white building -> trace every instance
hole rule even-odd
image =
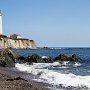
[[[21,35],[22,34],[13,34],[9,36],[11,37],[9,38],[16,39],[22,38]]]
[[[2,15],[0,10],[0,34],[2,34]]]

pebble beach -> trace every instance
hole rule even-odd
[[[25,77],[24,78],[22,77],[25,76],[25,73],[21,72],[13,71],[12,70],[8,68],[4,68],[0,67],[0,90],[50,90],[50,89],[46,87],[48,86],[42,83],[35,82],[29,79],[30,80],[26,80]]]

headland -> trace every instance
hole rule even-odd
[[[0,49],[4,48],[4,49],[8,48],[13,49],[36,49],[37,47],[37,46],[34,40],[28,40],[30,39],[20,37],[20,34],[15,34],[11,35],[10,37],[8,37],[5,35],[0,35]]]

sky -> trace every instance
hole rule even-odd
[[[38,47],[45,47],[43,46],[52,47],[90,47],[90,0],[0,0],[0,10],[2,11],[3,25],[3,34],[7,35],[8,36],[12,34],[21,34],[23,38],[27,38],[35,40],[35,43],[36,41]]]

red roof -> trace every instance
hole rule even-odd
[[[15,35],[18,36],[21,36],[21,34],[13,34],[9,36]]]
[[[14,34],[17,36],[21,36],[21,34]]]

